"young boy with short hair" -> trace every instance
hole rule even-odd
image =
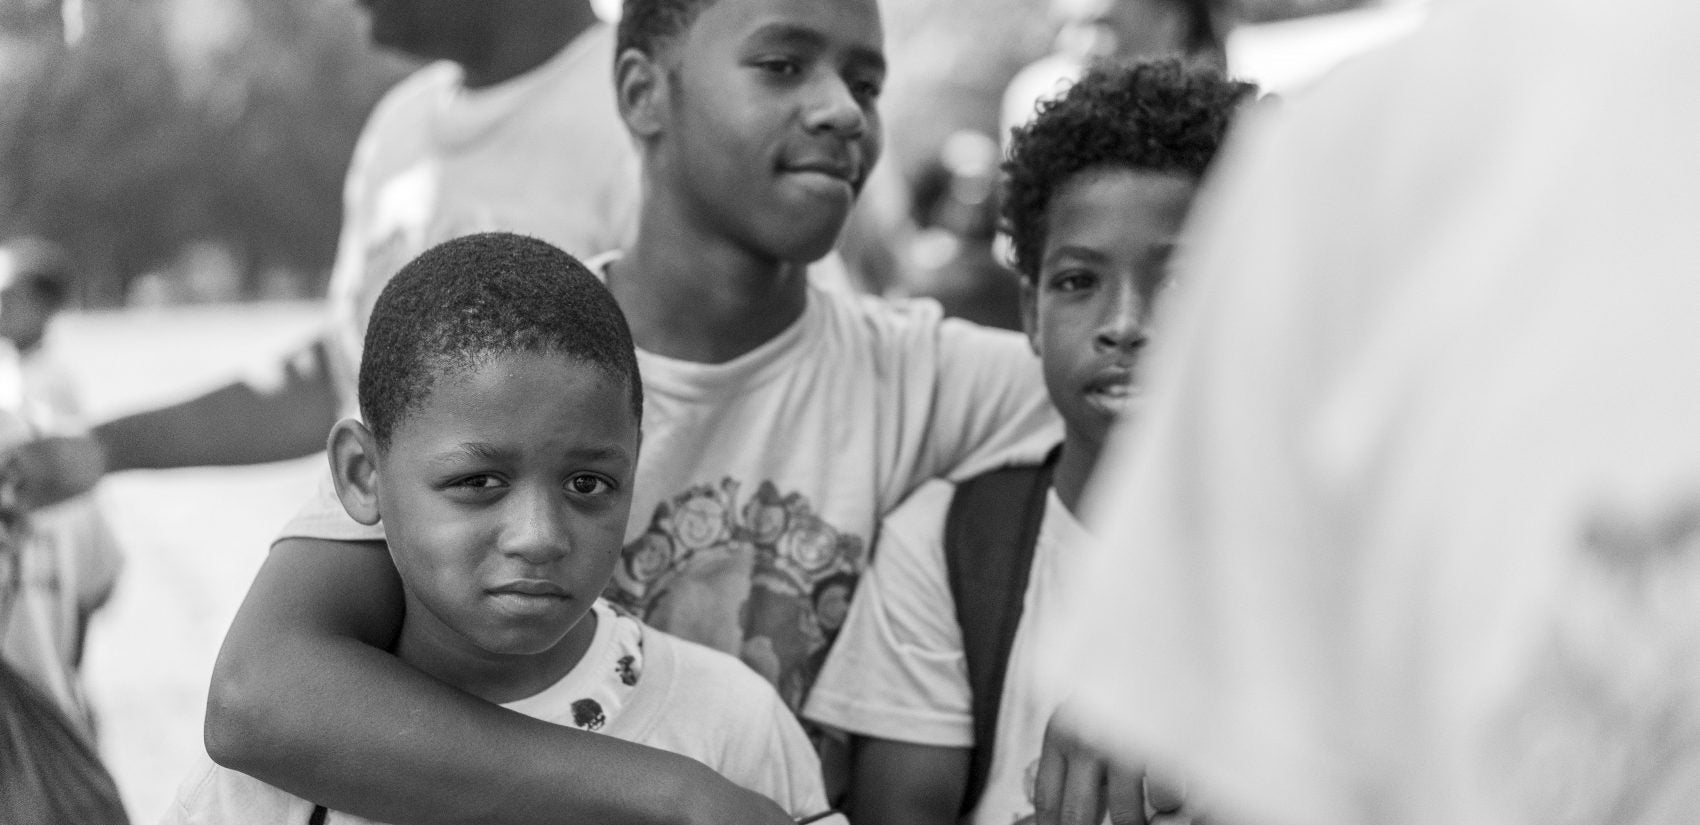
[[[646,385],[645,439],[611,597],[661,629],[739,656],[799,706],[841,622],[843,597],[862,569],[879,518],[928,478],[969,474],[1044,450],[1057,432],[1036,362],[1020,335],[943,319],[932,302],[898,305],[821,290],[810,285],[806,266],[828,252],[881,148],[877,102],[886,67],[876,0],[629,0],[617,31],[616,97],[645,167],[637,240],[620,257],[597,267],[630,321]],[[220,763],[380,819],[435,821],[478,818],[544,823],[563,816],[610,822],[766,821],[699,774],[687,779],[633,751],[615,772],[603,747],[482,709],[381,654],[402,613],[381,529],[355,524],[322,496],[273,549],[233,625],[215,673],[208,714],[208,748]],[[658,778],[640,788],[613,787],[630,770]],[[411,708],[428,708],[436,727],[405,725]],[[463,794],[443,790],[456,777],[485,777]],[[369,712],[351,713],[347,697],[360,697]]]
[[[361,420],[344,419],[333,428],[328,445],[336,491],[349,516],[363,524],[384,523],[407,607],[395,653],[413,666],[475,696],[541,719],[650,745],[698,759],[733,781],[776,800],[795,817],[827,809],[817,759],[800,726],[769,685],[733,658],[645,627],[599,598],[617,562],[640,451],[643,390],[628,328],[609,292],[574,258],[541,240],[501,232],[458,238],[432,248],[402,269],[375,303],[358,378]],[[328,821],[308,800],[209,762],[186,781],[169,821],[200,823],[298,823]]]
[[[1041,467],[998,471],[955,485],[942,480],[925,485],[885,520],[877,550],[805,714],[857,736],[848,809],[853,822],[998,825],[1029,821],[1034,812],[1030,789],[1046,721],[1062,697],[1041,694],[1031,675],[1038,635],[1056,617],[1061,589],[1087,538],[1076,511],[1107,434],[1139,401],[1138,362],[1148,343],[1153,306],[1169,277],[1169,261],[1201,177],[1220,145],[1234,112],[1255,90],[1207,66],[1168,61],[1096,68],[1016,134],[1006,164],[1005,214],[1022,283],[1023,326],[1041,359],[1049,395],[1065,422],[1064,440]],[[976,579],[995,564],[1007,568],[1007,575]],[[1011,490],[985,499],[988,480]],[[989,522],[998,529],[974,538]],[[1004,541],[1026,535],[1024,546]]]

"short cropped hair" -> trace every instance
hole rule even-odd
[[[654,58],[672,40],[687,31],[697,18],[715,0],[624,0],[616,30],[615,59],[629,49],[635,49]]]
[[[404,266],[379,294],[366,333],[358,380],[358,402],[365,421],[381,448],[387,448],[396,426],[420,408],[439,378],[497,355],[515,352],[558,354],[593,366],[628,384],[632,412],[641,422],[643,393],[633,342],[625,317],[604,285],[571,255],[541,240],[511,233],[493,232],[460,237],[432,247]]]
[[[1007,158],[1002,166],[1005,175],[1001,205],[1003,224],[1012,241],[1012,265],[1028,282],[1036,281],[1046,236],[1048,208],[1055,190],[1084,169],[1115,167],[1202,177],[1217,154],[1236,111],[1257,92],[1254,84],[1227,79],[1218,67],[1173,57],[1129,64],[1099,64],[1058,98],[1042,103],[1033,122],[1014,129]]]

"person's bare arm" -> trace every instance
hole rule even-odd
[[[791,821],[776,803],[736,786],[695,760],[609,737],[554,725],[517,714],[437,682],[386,652],[399,628],[403,606],[399,581],[383,544],[287,539],[272,548],[233,624],[216,663],[207,712],[206,743],[213,760],[328,807],[382,821],[419,823],[500,822],[515,825],[582,822],[639,824],[708,823],[785,825]]]
[[[858,736],[853,742],[853,766],[845,809],[851,822],[885,825],[951,825],[957,821],[967,782],[969,751],[963,748],[933,746]]]
[[[257,464],[307,456],[324,449],[325,435],[335,422],[339,407],[329,371],[327,343],[322,338],[304,349],[280,359],[278,380],[265,382],[238,381],[177,404],[140,412],[95,426],[90,434],[104,451],[108,471]]]

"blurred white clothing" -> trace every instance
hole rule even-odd
[[[1189,771],[1197,799],[1244,823],[1423,825],[1676,825],[1700,812],[1700,400],[1700,50],[1700,5],[1659,1],[1479,0],[1438,5],[1413,37],[1348,65],[1238,137],[1202,198],[1188,246],[1194,252],[1154,358],[1150,407],[1110,448],[1087,512],[1102,551],[1082,589],[1074,631],[1055,635],[1055,666],[1085,677],[1081,700],[1095,729],[1111,731],[1123,756]]]
[[[45,692],[81,732],[93,736],[93,718],[77,673],[88,617],[109,598],[123,566],[123,556],[92,492],[30,513],[3,539],[13,554],[0,567],[0,653],[18,672]],[[50,349],[44,347],[21,356],[7,343],[0,348],[0,448],[9,447],[36,435],[79,432],[83,425],[81,406],[66,371],[53,362]]]

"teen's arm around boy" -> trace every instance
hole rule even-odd
[[[208,710],[206,746],[216,761],[298,794],[306,789],[288,777],[310,776],[317,803],[380,820],[422,823],[498,822],[515,824],[581,822],[683,825],[698,823],[788,823],[792,821],[773,801],[737,786],[695,760],[605,736],[540,722],[445,686],[393,657],[374,654],[370,647],[387,648],[393,643],[404,608],[399,579],[384,544],[285,539],[273,547],[250,593],[281,592],[296,594],[290,601],[247,598],[220,655]],[[287,682],[244,669],[248,659],[230,654],[231,649],[266,650],[280,660],[322,664],[290,674]],[[391,723],[400,708],[414,723],[399,728]],[[359,753],[333,746],[350,740],[363,743]],[[389,790],[382,800],[368,794],[373,786]],[[354,697],[350,702],[323,702],[325,696]],[[256,741],[270,743],[263,751],[243,744]]]

